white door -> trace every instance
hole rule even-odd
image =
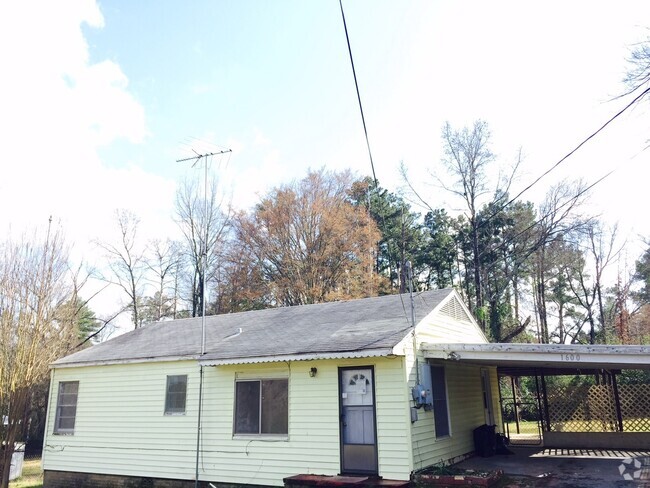
[[[373,368],[339,368],[340,388],[340,425],[341,447],[341,473],[350,473],[377,474],[377,449],[376,436]]]

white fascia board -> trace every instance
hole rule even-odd
[[[301,361],[332,359],[345,359],[375,357],[383,357],[395,355],[393,348],[383,348],[381,349],[372,349],[359,351],[339,352],[328,352],[270,356],[224,359],[202,360],[198,362],[203,366],[216,366],[278,362]]]
[[[487,363],[501,366],[512,365],[520,365],[546,367],[574,368],[585,367],[615,367],[619,366],[645,368],[650,367],[650,346],[610,345],[576,345],[554,344],[515,344],[501,343],[479,344],[441,344],[425,343],[421,345],[425,358]]]
[[[187,356],[178,356],[160,357],[144,358],[122,359],[110,360],[90,361],[58,364],[54,363],[50,364],[50,369],[58,369],[80,367],[99,366],[110,365],[131,364],[155,362],[170,362],[191,360],[195,360],[199,359],[200,355],[191,355]]]

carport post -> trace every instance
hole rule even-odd
[[[624,427],[623,422],[621,408],[619,393],[616,377],[616,372],[610,372],[611,377],[615,403],[616,412],[618,424],[619,432],[623,432]]]
[[[515,418],[517,434],[520,434],[519,415],[519,406],[517,397],[516,393],[514,376],[511,376],[511,385],[513,396],[513,403]]]
[[[542,431],[549,431],[550,429],[543,416],[542,413],[541,396],[539,382],[539,376],[536,371],[535,378],[536,392],[537,402],[538,414],[542,427]],[[547,428],[544,428],[545,424]]]
[[[551,431],[551,427],[550,420],[548,403],[546,383],[544,374],[541,375],[542,388],[544,404],[544,414],[546,422],[547,427],[549,432]]]

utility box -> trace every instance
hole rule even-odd
[[[431,369],[429,363],[425,363],[419,366],[419,383],[412,388],[412,396],[415,404],[415,408],[420,408],[424,407],[424,410],[431,410],[433,403],[432,390]]]
[[[15,445],[15,449],[11,459],[11,463],[9,477],[9,481],[19,478],[22,474],[24,458],[25,444],[21,443]]]

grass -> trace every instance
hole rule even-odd
[[[43,472],[41,466],[41,458],[37,458],[24,461],[22,473],[22,476],[8,484],[10,488],[42,488],[43,484]]]
[[[554,425],[554,429],[559,432],[607,432],[612,431],[608,424],[602,424],[597,421],[592,421],[588,429],[586,422],[581,425],[570,421],[565,429],[564,424],[559,422]],[[650,425],[650,418],[643,418],[641,419],[625,419],[623,422],[623,432],[647,432],[646,426]],[[537,421],[525,421],[523,420],[519,422],[519,434],[532,434],[536,435],[539,433]],[[510,434],[517,434],[516,422],[507,422]]]
[[[519,434],[533,434],[537,435],[539,432],[538,423],[535,421],[523,421],[523,420],[519,422]],[[517,434],[517,427],[515,422],[509,422],[507,423],[510,434]]]

